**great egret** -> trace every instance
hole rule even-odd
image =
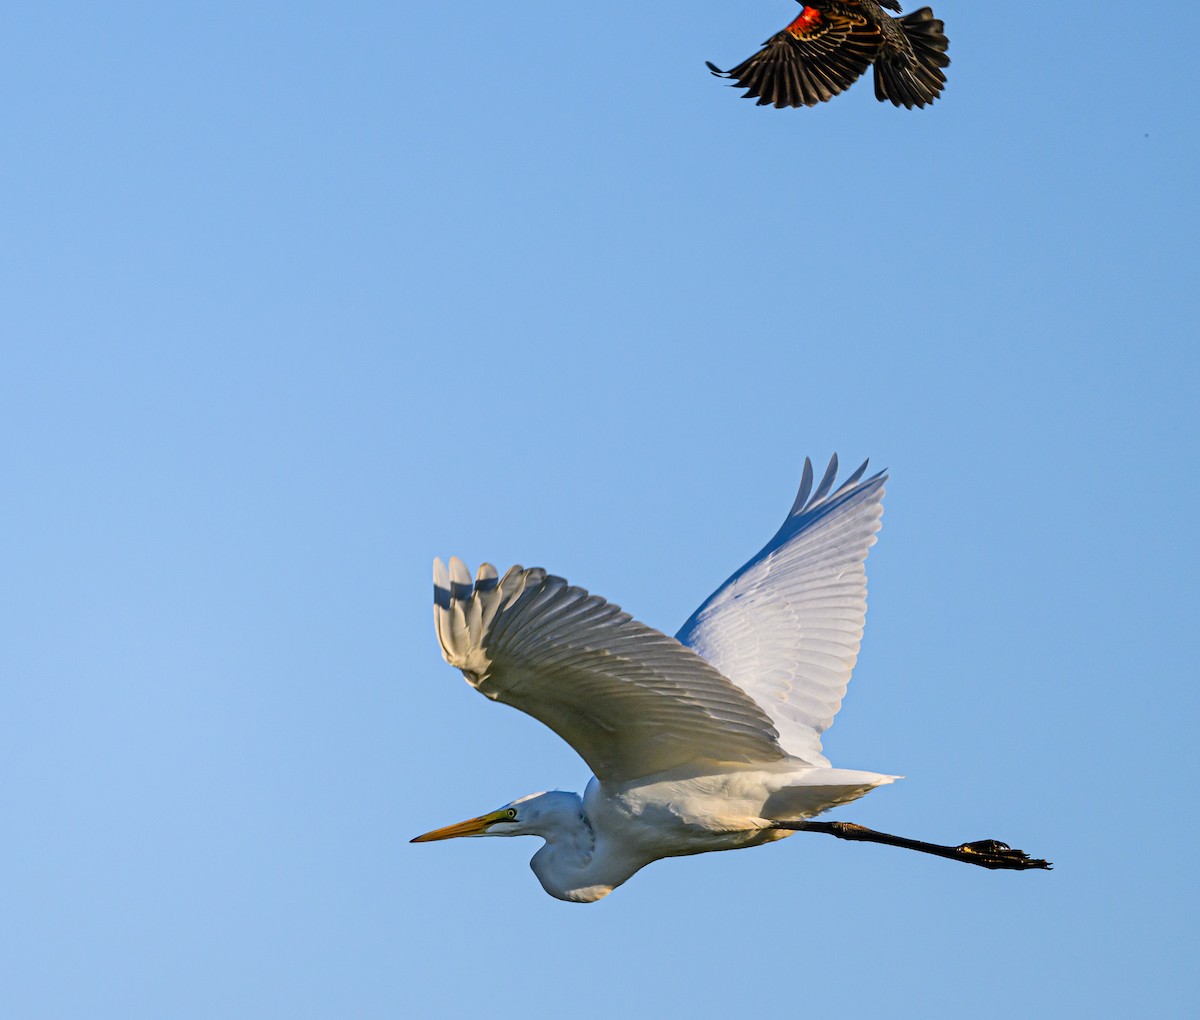
[[[1050,868],[1049,864],[992,839],[948,847],[893,836],[847,823],[807,820],[899,777],[831,767],[819,740],[840,707],[859,649],[866,609],[865,558],[880,526],[885,473],[862,480],[866,462],[834,492],[836,454],[814,493],[812,464],[806,459],[799,493],[781,528],[762,550],[708,597],[673,639],[631,618],[620,608],[539,568],[512,567],[501,579],[490,563],[481,565],[474,581],[460,559],[434,563],[434,619],[443,654],[479,692],[538,718],[573,746],[595,773],[583,796],[554,790],[519,798],[490,813],[418,836],[413,843],[467,836],[539,835],[545,842],[530,864],[548,894],[576,903],[596,901],[659,858],[755,846],[805,830],[905,847],[993,869]]]
[[[898,0],[799,0],[803,10],[788,26],[768,39],[760,51],[727,72],[707,61],[710,72],[746,90],[744,98],[757,98],[757,105],[784,107],[816,106],[849,88],[873,63],[876,99],[911,109],[931,103],[940,95],[946,79],[943,69],[950,64],[943,24],[927,6],[897,19],[884,12],[883,8],[901,12]]]

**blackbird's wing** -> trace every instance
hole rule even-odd
[[[707,61],[707,66],[714,75],[729,79],[738,87],[746,89],[745,98],[757,98],[757,104],[784,107],[814,106],[844,91],[865,72],[878,54],[882,41],[880,28],[854,4],[843,4],[832,10],[820,10],[806,5],[791,24],[767,40],[761,50],[734,68],[724,71]]]

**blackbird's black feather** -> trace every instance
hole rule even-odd
[[[767,40],[760,51],[727,72],[707,61],[710,71],[745,90],[745,98],[757,99],[757,104],[781,107],[815,106],[846,90],[873,64],[876,98],[907,108],[923,107],[939,97],[946,79],[943,69],[950,63],[944,25],[927,6],[902,17],[892,17],[883,10],[902,11],[898,0],[801,0],[802,12],[790,25]]]

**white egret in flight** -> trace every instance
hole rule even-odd
[[[539,835],[545,842],[530,864],[548,894],[567,901],[594,902],[659,858],[754,846],[806,831],[894,845],[994,869],[1050,868],[1050,864],[991,839],[948,847],[885,834],[849,823],[808,820],[895,780],[896,776],[830,767],[819,740],[839,709],[858,654],[866,613],[865,558],[880,526],[885,473],[862,480],[866,463],[835,490],[836,455],[814,493],[812,464],[806,459],[799,493],[783,525],[765,547],[712,594],[673,638],[637,621],[618,607],[539,568],[511,567],[501,579],[491,564],[481,565],[473,583],[461,560],[434,561],[434,621],[444,657],[483,695],[522,710],[547,725],[572,745],[595,773],[582,796],[558,791],[523,796],[487,814],[418,836],[413,843],[467,836]]]

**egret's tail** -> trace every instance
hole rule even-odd
[[[763,817],[774,820],[792,820],[809,818],[858,799],[878,786],[887,785],[903,777],[856,770],[816,767],[788,775],[787,785],[771,794],[762,808]]]
[[[896,20],[909,42],[912,52],[888,59],[879,56],[874,65],[875,90],[878,101],[891,101],[896,107],[919,108],[933,102],[941,93],[946,77],[942,69],[949,65],[950,59],[946,53],[949,43],[944,31],[944,23],[934,17],[931,9],[926,6]]]

